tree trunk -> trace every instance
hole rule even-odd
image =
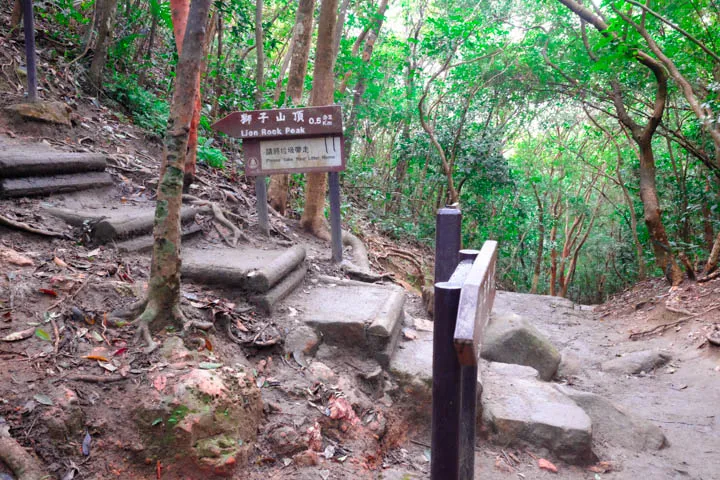
[[[536,199],[538,206],[538,242],[537,257],[535,262],[531,286],[531,293],[536,294],[538,290],[538,286],[539,282],[544,251],[544,237],[545,233],[544,216],[544,208],[543,203],[534,186],[532,187],[535,192]]]
[[[295,25],[293,32],[291,59],[291,63],[286,93],[292,105],[296,105],[301,102],[304,82],[306,76],[313,29],[313,16],[315,0],[300,0],[299,2]],[[271,206],[283,216],[286,212],[288,191],[289,185],[289,174],[271,175],[268,197]]]
[[[335,54],[332,43],[336,29],[337,0],[323,0],[321,5],[317,40],[315,65],[313,75],[313,83],[310,102],[311,106],[318,106],[329,105],[333,103]],[[320,238],[330,240],[330,235],[324,220],[324,209],[327,184],[327,173],[309,173],[307,177],[305,196],[305,206],[301,220],[302,227]]]
[[[703,272],[706,276],[710,274],[717,269],[719,258],[720,260],[720,235],[719,233],[713,245],[710,255],[706,264]]]
[[[264,47],[262,18],[263,8],[263,0],[256,0],[255,25],[256,65],[256,80],[255,103],[255,108],[259,110],[262,108],[264,92]]]
[[[185,159],[183,184],[184,190],[187,190],[194,179],[196,171],[196,163],[198,140],[198,130],[200,118],[201,105],[200,82],[200,73],[201,69],[198,69],[196,80],[197,86],[194,92],[195,97],[194,101],[195,105],[191,122],[190,124],[187,145],[187,154],[184,155]],[[171,0],[171,12],[174,32],[178,54],[182,54],[183,45],[190,9],[190,0]]]
[[[20,23],[22,19],[22,0],[15,0],[13,6],[10,23],[10,28],[13,29],[20,26]]]
[[[675,285],[682,282],[683,274],[675,260],[669,244],[667,233],[661,219],[661,212],[657,193],[655,161],[651,144],[649,140],[639,142],[640,156],[640,195],[643,205],[645,223],[648,229],[653,249],[658,265],[662,268],[670,282]]]
[[[180,309],[180,253],[181,231],[180,213],[182,201],[183,173],[186,162],[188,139],[196,103],[198,88],[198,76],[201,68],[206,27],[211,0],[193,0],[184,37],[184,47],[180,54],[176,70],[176,79],[168,125],[164,142],[163,160],[157,194],[155,221],[153,232],[154,242],[148,293],[145,309],[139,318],[139,330],[144,336],[150,350],[154,349],[155,345],[150,335],[149,326],[152,321],[153,329],[162,328],[172,322],[178,327],[182,327],[182,313]]]
[[[117,0],[99,0],[98,7],[98,38],[96,43],[94,55],[89,72],[89,77],[93,87],[98,91],[102,90],[103,74],[104,69],[107,59],[108,46],[112,39],[112,34],[117,6]]]

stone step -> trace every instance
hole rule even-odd
[[[100,208],[92,210],[82,210],[63,208],[44,205],[40,209],[45,213],[61,219],[73,226],[80,227],[87,225],[91,226],[93,239],[97,243],[104,243],[111,240],[131,238],[152,233],[155,215],[155,207],[139,207],[128,205],[124,205],[114,209],[106,208]],[[183,206],[181,212],[181,220],[183,224],[191,223],[198,213],[210,212],[205,206],[200,208],[187,206]]]
[[[109,186],[113,184],[113,180],[109,174],[105,172],[87,172],[85,173],[56,175],[50,176],[42,176],[18,178],[8,178],[0,179],[0,197],[14,197],[48,195]]]
[[[259,307],[266,314],[271,314],[276,306],[300,286],[304,280],[307,272],[307,267],[302,263],[300,266],[291,272],[282,280],[265,293],[254,296],[250,298],[250,302]]]
[[[92,172],[90,171],[101,172],[106,168],[106,155],[93,153],[77,153],[59,152],[48,149],[35,147],[25,148],[16,147],[0,150],[0,178],[14,178]]]
[[[322,334],[325,343],[353,350],[360,349],[387,367],[398,340],[404,314],[405,293],[400,287],[345,282],[340,279],[330,280],[323,276],[323,281],[317,285],[292,295],[284,304],[292,307],[301,312],[301,320]]]
[[[115,243],[118,252],[125,253],[141,253],[151,251],[154,243],[154,239],[152,235],[144,235],[139,237]],[[202,232],[201,226],[194,223],[182,229],[182,241],[184,242]]]
[[[183,278],[200,283],[214,285],[219,285],[262,294],[267,292],[284,280],[304,262],[306,252],[303,246],[297,245],[288,249],[274,250],[264,250],[252,248],[217,248],[204,250],[198,249],[188,249],[183,251],[182,272]],[[278,298],[282,295],[277,292]]]

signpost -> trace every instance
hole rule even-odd
[[[295,173],[328,172],[331,212],[332,252],[333,262],[342,262],[342,256],[339,179],[338,172],[343,171],[346,165],[341,110],[340,106],[313,107],[235,112],[215,123],[213,128],[230,136],[242,139],[246,176],[256,176],[259,224],[263,232],[269,232],[265,175]]]

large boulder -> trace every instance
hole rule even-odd
[[[648,373],[666,364],[671,360],[671,356],[662,352],[651,350],[644,350],[625,354],[602,363],[601,367],[603,371],[620,374],[634,375],[644,372]]]
[[[6,107],[7,111],[12,111],[18,114],[25,119],[30,120],[34,120],[64,125],[71,126],[71,120],[70,115],[71,109],[65,103],[57,101],[47,102],[38,101],[38,102],[25,103],[17,104]]]
[[[526,320],[518,315],[510,312],[493,314],[485,330],[481,356],[489,361],[530,366],[536,369],[543,380],[549,381],[556,374],[561,358],[560,353],[539,331]]]
[[[535,448],[544,448],[560,459],[573,464],[585,464],[593,461],[592,444],[592,423],[590,417],[571,399],[555,388],[552,384],[537,380],[533,370],[526,368],[520,369],[491,364],[483,369],[482,419],[490,432],[491,439],[502,444],[529,445]]]
[[[649,450],[658,450],[668,445],[666,438],[661,429],[650,422],[620,408],[607,399],[596,394],[581,391],[565,386],[556,385],[556,388],[562,393],[570,398],[590,416],[593,426],[593,435],[596,442],[608,443],[639,452]]]
[[[159,373],[150,378],[158,395],[144,399],[135,410],[135,419],[143,440],[144,454],[151,459],[162,459],[182,470],[184,465],[188,465],[187,471],[198,471],[198,478],[207,478],[211,476],[231,476],[236,466],[246,464],[257,437],[257,429],[262,416],[261,394],[251,376],[245,372],[226,367],[215,368],[212,364],[200,365],[207,368],[192,368],[186,373],[176,376]]]

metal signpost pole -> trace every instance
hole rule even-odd
[[[267,198],[267,191],[266,176],[261,175],[256,177],[255,182],[256,197],[258,214],[258,221],[259,227],[263,235],[268,236],[270,234],[268,209]]]
[[[34,27],[33,6],[32,0],[22,0],[24,34],[25,38],[26,56],[27,84],[27,93],[29,102],[37,102],[37,85],[36,62],[35,39]]]
[[[341,214],[340,208],[341,204],[340,193],[339,172],[329,172],[328,176],[329,180],[330,214],[332,253],[332,259],[334,263],[341,263],[343,254],[342,249]]]

